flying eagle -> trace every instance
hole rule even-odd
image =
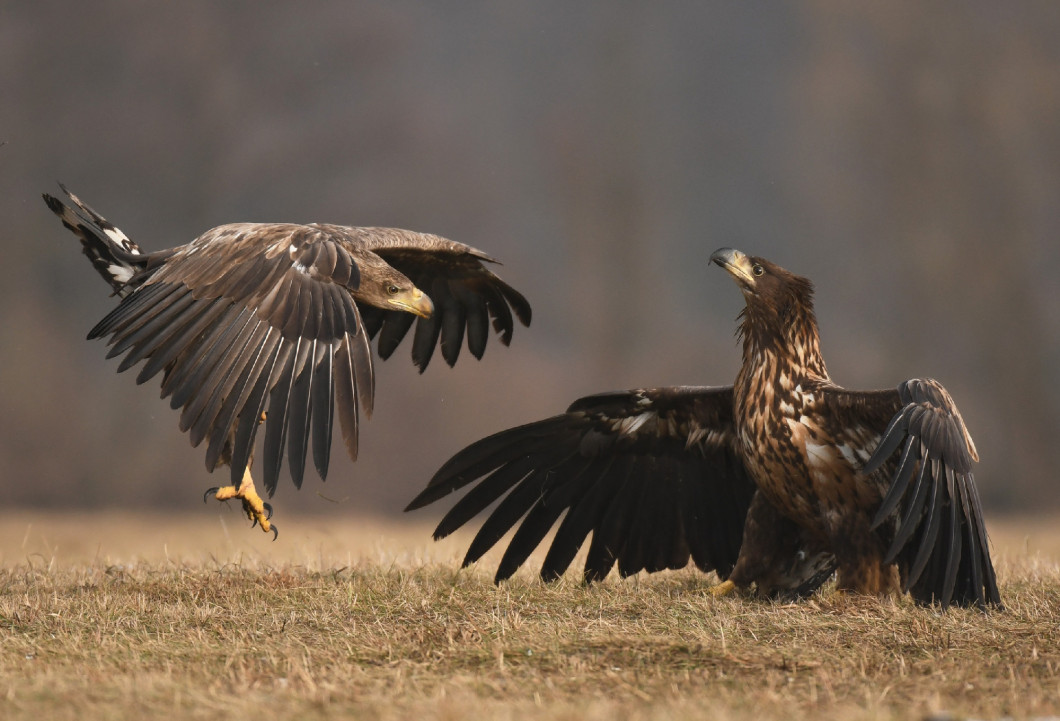
[[[831,381],[821,354],[810,282],[768,261],[725,248],[710,257],[733,277],[745,297],[738,333],[743,345],[743,363],[733,386],[657,388],[594,395],[577,400],[562,415],[504,431],[472,444],[447,461],[406,511],[426,506],[469,484],[475,484],[444,516],[433,535],[442,539],[502,497],[472,541],[463,566],[473,563],[516,526],[494,580],[509,578],[558,522],[540,574],[545,581],[561,577],[591,532],[583,574],[587,583],[605,578],[616,562],[621,576],[684,567],[690,559],[703,571],[714,570],[723,581],[711,589],[717,595],[752,586],[759,595],[799,596],[813,592],[838,571],[837,590],[869,594],[908,592],[921,604],[1001,606],[972,466],[979,456],[950,394],[935,380],[909,380],[893,390],[850,391]]]
[[[327,476],[335,413],[340,417],[343,443],[352,460],[358,453],[358,405],[368,417],[374,403],[374,378],[370,342],[375,337],[380,358],[389,358],[417,318],[411,357],[422,373],[440,340],[442,356],[450,366],[456,362],[466,332],[469,352],[481,359],[489,336],[490,320],[505,346],[511,341],[515,317],[525,326],[531,322],[531,308],[523,296],[482,265],[496,260],[479,250],[438,236],[398,229],[354,227],[323,224],[237,223],[212,228],[185,246],[145,254],[118,229],[60,185],[74,207],[44,193],[47,205],[80,240],[85,254],[121,300],[89,333],[88,339],[110,336],[108,358],[124,354],[119,372],[146,360],[136,379],[141,384],[162,372],[162,397],[181,410],[179,427],[189,433],[193,447],[207,440],[206,468],[230,465],[231,485],[208,490],[219,500],[240,499],[249,519],[275,535],[270,506],[257,494],[250,472],[257,429],[264,422],[264,486],[270,498],[275,490],[285,450],[293,482],[300,488],[311,441],[313,462],[322,480]]]

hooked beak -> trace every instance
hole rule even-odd
[[[755,286],[755,279],[751,271],[751,261],[743,252],[730,248],[720,248],[712,254],[710,261],[717,264],[726,270],[740,286],[748,288]]]
[[[434,311],[434,305],[430,298],[419,289],[414,287],[412,290],[400,293],[388,299],[389,303],[395,306],[399,309],[423,318],[430,318]]]

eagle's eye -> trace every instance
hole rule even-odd
[[[386,289],[388,294],[395,295],[400,292],[400,288],[393,284],[389,284]]]
[[[764,274],[764,267],[757,263],[752,266],[752,273],[756,276],[760,276]]]

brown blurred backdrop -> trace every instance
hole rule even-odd
[[[824,348],[833,378],[849,387],[890,387],[914,375],[940,378],[958,401],[983,458],[977,474],[984,499],[994,511],[1058,507],[1054,447],[1060,416],[1060,9],[1056,2],[769,2],[741,3],[489,2],[152,3],[113,1],[0,3],[0,309],[0,505],[195,508],[202,490],[224,479],[203,472],[203,449],[191,449],[154,382],[140,388],[84,334],[113,304],[104,285],[39,197],[61,181],[149,250],[180,244],[221,223],[248,220],[390,225],[434,232],[480,247],[505,261],[500,273],[529,297],[536,311],[531,329],[518,328],[510,350],[493,341],[480,364],[465,353],[454,370],[437,357],[421,378],[403,348],[378,370],[377,412],[363,430],[360,461],[350,464],[337,444],[327,485],[310,473],[300,494],[285,479],[275,501],[286,510],[396,513],[451,453],[487,433],[558,412],[580,394],[649,384],[730,384],[739,361],[733,322],[743,302],[728,277],[706,263],[712,250],[727,245],[767,257],[815,280]]]

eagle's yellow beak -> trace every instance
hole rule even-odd
[[[730,248],[720,248],[712,254],[710,261],[719,265],[732,275],[739,285],[752,288],[755,284],[755,278],[752,272],[750,259],[743,252]]]
[[[396,306],[399,309],[427,319],[434,313],[434,305],[430,298],[418,288],[414,287],[411,290],[398,293],[388,299],[389,303]]]

